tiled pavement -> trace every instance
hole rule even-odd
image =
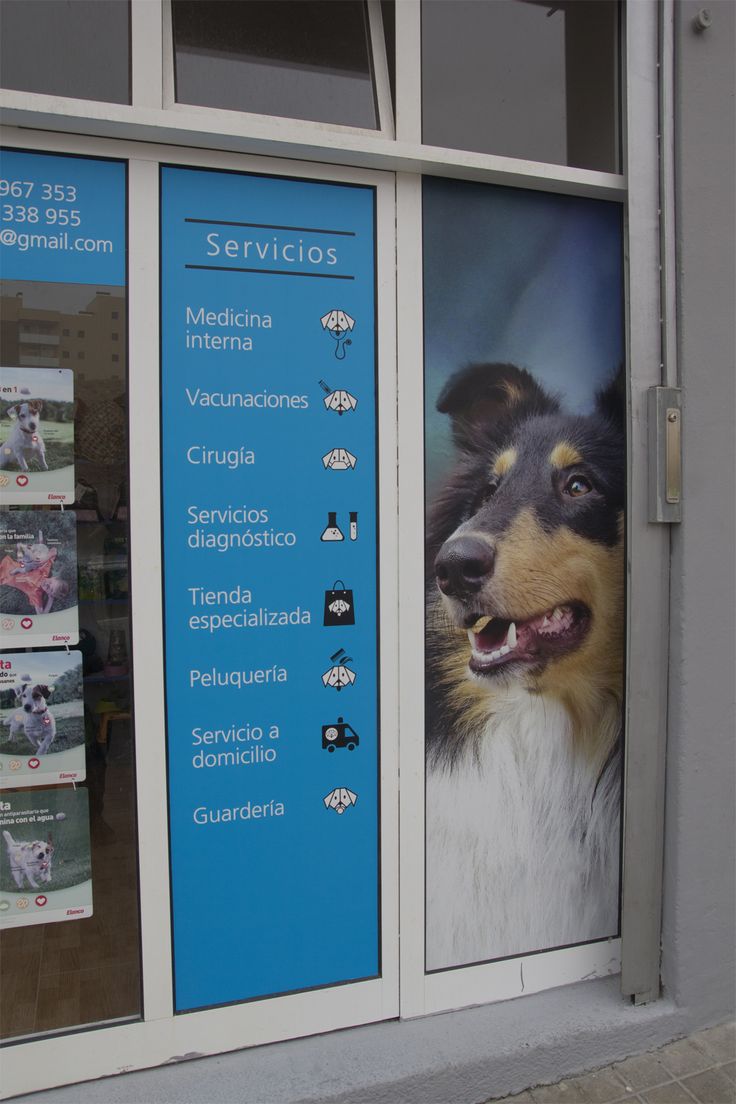
[[[706,1030],[641,1056],[632,1058],[587,1074],[550,1085],[541,1085],[516,1095],[497,1100],[493,1104],[618,1104],[623,1101],[647,1104],[736,1104],[736,1024],[731,1023]]]

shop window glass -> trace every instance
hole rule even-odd
[[[3,278],[0,282],[0,379],[5,387],[0,400],[0,441],[24,440],[27,474],[16,454],[4,455],[0,502],[0,661],[0,796],[2,804],[0,850],[0,1037],[15,1040],[106,1022],[137,1018],[141,1012],[141,991],[129,582],[127,358],[125,236],[125,168],[122,163],[2,150],[4,180],[24,182],[26,208],[52,184],[75,198],[88,234],[106,245],[98,254],[36,250],[32,267],[19,251],[0,248]],[[19,420],[34,408],[36,437],[20,438]],[[119,342],[111,342],[108,320],[111,304],[121,315]],[[48,854],[24,860],[22,846],[40,844]],[[73,333],[73,352],[60,348],[60,333]],[[8,395],[27,396],[25,413]],[[24,688],[33,690],[32,702],[17,695]]]
[[[89,311],[100,324],[86,328],[85,348],[77,352],[78,361],[91,366],[74,372],[74,455],[77,499],[72,508],[76,516],[80,642],[71,652],[81,652],[86,778],[82,785],[88,795],[94,915],[80,921],[11,929],[2,933],[0,1021],[5,1039],[140,1014],[140,1001],[131,674],[129,648],[126,371],[124,361],[105,355],[104,312],[110,298],[125,310],[126,288],[1,281],[0,294],[3,322],[0,352],[2,363],[45,368],[57,364],[58,349],[19,343],[18,307],[73,323],[80,309]],[[61,830],[56,830],[52,889],[68,858]],[[60,425],[49,420],[61,414],[47,409],[46,438],[63,437]],[[49,700],[62,736],[62,717],[71,706]],[[7,728],[0,730],[2,759],[8,761]],[[0,701],[0,713],[8,705],[6,692]]]
[[[129,54],[129,0],[73,0],[4,0],[0,6],[0,81],[5,88],[84,99],[120,103],[130,103]]]
[[[618,171],[618,44],[619,4],[614,0],[422,0],[422,89],[423,141],[428,144],[612,172]]]
[[[182,103],[371,128],[378,127],[371,59],[367,9],[362,0],[279,0],[173,0],[172,9],[175,62],[176,100]]]
[[[387,63],[393,111],[395,118],[396,114],[396,51],[395,0],[381,0],[381,11]]]

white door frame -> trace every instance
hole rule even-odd
[[[168,102],[164,20],[159,0],[132,0],[133,104],[100,104],[30,93],[0,91],[4,145],[22,149],[128,159],[130,188],[129,341],[132,591],[144,1004],[144,1020],[89,1029],[7,1045],[3,1053],[5,1095],[162,1063],[187,1052],[213,1053],[387,1018],[398,1015],[398,777],[401,766],[401,917],[402,923],[401,1012],[404,1016],[495,1000],[618,969],[619,940],[424,977],[423,934],[423,626],[421,465],[422,326],[421,321],[421,173],[614,200],[626,204],[627,328],[630,374],[627,734],[621,958],[623,992],[643,1001],[658,993],[667,659],[668,531],[646,522],[646,391],[666,380],[661,361],[657,140],[658,5],[655,0],[638,0],[628,6],[625,33],[625,176],[421,145],[420,0],[403,0],[396,5],[397,89],[396,127],[386,116],[385,86],[381,131],[375,133],[227,112],[205,112]],[[158,370],[158,162],[369,184],[377,188],[380,411],[381,645],[383,979],[178,1016],[172,1015],[169,901],[161,871],[168,878],[163,700],[158,422],[148,412],[157,406]],[[401,557],[397,516],[396,339],[399,345]],[[399,716],[397,607],[401,632],[401,764],[398,749]]]
[[[3,145],[26,150],[128,159],[129,211],[128,363],[130,450],[131,605],[143,992],[143,1017],[141,1021],[96,1027],[90,1036],[84,1024],[70,1032],[8,1045],[3,1050],[3,1092],[4,1097],[166,1062],[185,1053],[210,1054],[397,1017],[399,1010],[398,969],[398,694],[396,418],[395,255],[395,184],[392,174],[242,156],[32,132],[3,135]],[[173,1005],[164,698],[159,417],[159,166],[161,162],[204,168],[225,169],[372,186],[376,191],[378,423],[380,623],[380,701],[381,977],[213,1009],[174,1015]]]

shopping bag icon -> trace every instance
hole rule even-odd
[[[339,579],[333,584],[333,588],[325,591],[323,625],[329,626],[355,625],[354,599],[352,590],[345,588],[344,582]]]

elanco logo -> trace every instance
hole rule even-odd
[[[46,496],[48,501],[63,501],[66,496],[62,494],[58,494],[50,493]]]
[[[53,642],[58,641],[64,643],[70,640],[70,634],[54,634],[52,638]]]
[[[76,915],[85,913],[83,908],[78,908],[74,909],[66,909],[66,915],[70,916],[71,915]]]

